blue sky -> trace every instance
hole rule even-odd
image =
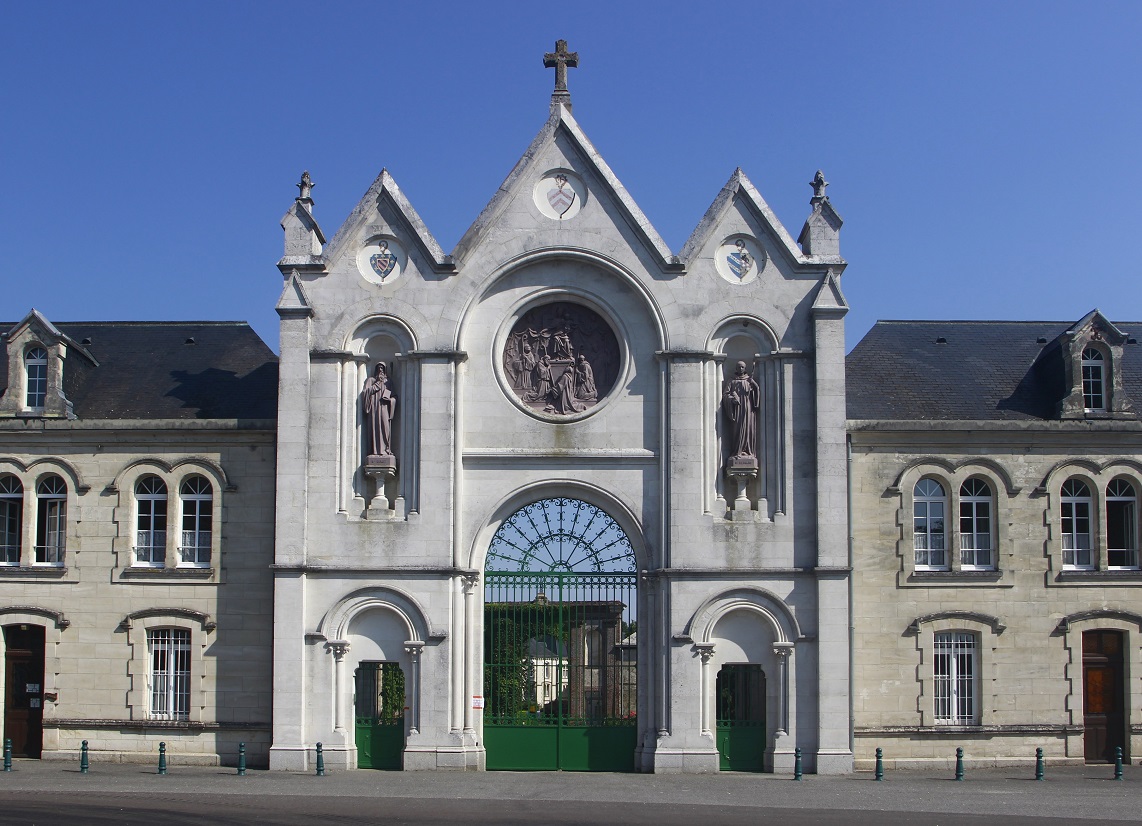
[[[6,9],[0,85],[4,318],[17,321],[33,305],[53,320],[246,319],[276,350],[280,222],[304,168],[314,176],[317,217],[330,238],[383,166],[389,169],[446,251],[452,248],[545,121],[554,72],[542,68],[542,54],[564,37],[581,58],[569,81],[578,121],[672,249],[678,250],[735,167],[741,166],[795,237],[808,212],[809,182],[818,166],[827,174],[831,199],[846,221],[842,234],[850,348],[878,318],[1078,319],[1096,305],[1116,320],[1142,320],[1142,275],[1129,252],[1138,248],[1142,175],[1142,2],[796,2],[332,3],[266,2],[11,3]]]

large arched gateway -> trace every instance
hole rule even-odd
[[[491,541],[486,558],[484,624],[483,727],[488,769],[633,771],[637,732],[637,581],[635,556],[627,535],[611,516],[592,504],[574,498],[548,498],[525,505],[503,522]]]

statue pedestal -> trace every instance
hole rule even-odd
[[[735,496],[732,506],[734,511],[747,511],[753,508],[747,493],[747,486],[749,481],[757,477],[759,467],[757,458],[752,456],[731,456],[728,461],[726,467],[726,475],[731,484],[736,487]]]
[[[393,514],[385,490],[386,484],[388,480],[396,477],[396,460],[394,456],[368,455],[363,469],[366,476],[374,481],[374,494],[367,507],[366,518],[385,518]]]

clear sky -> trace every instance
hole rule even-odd
[[[1077,320],[1096,305],[1114,320],[1142,320],[1142,273],[1133,256],[1142,242],[1142,2],[1126,2],[622,2],[238,2],[11,2],[5,8],[0,70],[3,280],[3,320],[17,321],[34,305],[52,320],[246,319],[276,351],[281,217],[292,202],[301,170],[312,171],[317,218],[330,238],[383,166],[388,168],[446,251],[453,247],[546,120],[553,76],[541,59],[563,37],[581,58],[569,77],[576,118],[670,247],[677,252],[736,166],[741,166],[795,238],[809,210],[810,178],[820,166],[845,225],[841,236],[850,348],[878,318]]]

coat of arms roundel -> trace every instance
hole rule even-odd
[[[386,277],[392,273],[398,263],[396,257],[389,249],[388,241],[383,240],[379,242],[379,251],[370,256],[370,263],[373,270],[383,281]]]
[[[755,280],[766,265],[766,255],[764,249],[753,238],[744,236],[734,236],[724,240],[719,247],[715,256],[716,267],[722,278],[733,284],[747,284]]]
[[[567,220],[575,216],[581,210],[586,191],[583,180],[569,170],[556,169],[545,173],[537,183],[533,193],[533,199],[540,212],[547,217],[559,221]]]
[[[363,277],[374,284],[387,285],[399,277],[407,265],[407,255],[399,242],[390,237],[374,236],[368,240],[360,250],[357,257],[358,269]]]

